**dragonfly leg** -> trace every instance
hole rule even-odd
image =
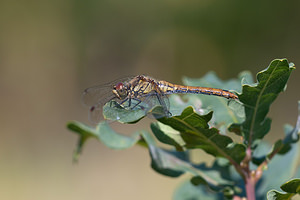
[[[131,104],[131,99],[129,98],[125,98],[124,100],[119,103],[119,105],[125,104],[124,103],[128,100],[129,100],[129,104]]]
[[[125,103],[127,101],[128,101],[128,105],[125,107],[132,109],[133,109],[137,106],[142,102],[140,99],[134,98],[128,98],[124,99],[122,102],[118,103],[121,105]],[[138,101],[137,102],[132,108],[132,100]]]
[[[133,109],[139,105],[139,103],[140,105],[142,101],[139,99],[135,98],[133,99],[137,101],[137,103],[130,109]],[[142,106],[142,108],[143,108],[143,107]]]
[[[112,100],[116,99],[118,97],[113,97],[106,102],[110,102],[110,105],[108,106],[112,107]]]
[[[158,92],[155,91],[155,95],[157,98],[159,103],[163,108],[164,114],[168,117],[172,116],[172,115],[167,108],[167,106],[165,102],[163,101]]]
[[[131,107],[131,99],[130,97],[128,101],[130,101],[128,103],[128,107]]]

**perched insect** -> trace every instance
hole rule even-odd
[[[152,108],[156,105],[159,105],[163,108],[165,115],[169,115],[169,101],[167,96],[174,93],[185,93],[200,94],[213,95],[223,97],[229,99],[238,99],[237,95],[233,93],[226,90],[204,87],[186,86],[174,84],[161,80],[157,80],[147,76],[141,75],[133,77],[128,77],[114,81],[110,83],[103,85],[96,86],[86,89],[83,93],[82,99],[85,105],[89,106],[90,110],[90,120],[94,122],[99,121],[103,105],[112,100],[118,101],[119,105],[124,105],[125,108],[133,109],[137,108],[141,108],[145,110],[145,112]]]

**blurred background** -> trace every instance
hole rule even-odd
[[[0,0],[0,89],[1,93],[0,170],[0,199],[44,200],[51,199],[111,199],[171,199],[174,190],[180,182],[186,178],[174,179],[162,176],[151,170],[148,152],[139,146],[123,151],[110,150],[95,140],[88,141],[78,164],[72,164],[72,155],[78,136],[67,130],[65,126],[67,121],[74,120],[88,123],[88,111],[79,103],[82,90],[95,84],[107,82],[126,75],[144,74],[176,83],[181,83],[182,75],[197,78],[212,70],[223,79],[235,78],[242,70],[249,70],[254,74],[263,69],[275,58],[286,58],[297,65],[300,65],[300,1],[244,1],[235,0],[219,1],[210,0],[188,1],[179,0],[151,1],[129,0],[88,0],[84,1],[74,0],[30,1]],[[295,125],[299,96],[300,72],[298,68],[292,73],[286,92],[282,94],[272,106],[269,116],[273,118],[272,130],[267,139],[273,141],[283,136],[282,126],[285,122]],[[144,120],[137,126],[122,126],[115,124],[115,128],[125,134],[130,134],[133,130],[149,129],[149,121]]]

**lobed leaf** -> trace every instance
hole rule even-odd
[[[244,122],[240,124],[235,124],[230,127],[229,130],[234,131],[243,135],[245,140],[245,144],[250,144],[254,146],[255,141],[261,139],[269,132],[271,123],[271,119],[266,117],[270,106],[277,97],[279,93],[283,91],[285,88],[291,72],[295,69],[293,64],[289,64],[286,59],[277,60],[273,60],[267,69],[262,71],[257,74],[257,84],[251,85],[243,85],[243,89],[242,94],[238,95],[240,100],[245,106],[245,112],[246,118]]]
[[[179,152],[162,149],[157,147],[156,143],[154,139],[150,134],[146,132],[142,132],[142,135],[148,146],[149,151],[151,158],[151,165],[154,170],[161,174],[172,177],[177,177],[185,173],[189,173],[196,177],[200,177],[204,181],[201,183],[207,185],[216,190],[221,189],[228,185],[232,185],[232,182],[224,179],[219,174],[201,170],[200,168],[197,168],[191,164],[187,155],[186,152]]]
[[[234,183],[236,185],[232,186],[228,185],[227,187],[223,189],[224,196],[230,196],[235,194],[238,195],[246,195],[242,193],[242,189],[240,189],[244,187],[244,182],[240,175],[238,174],[234,168],[228,161],[228,160],[221,158],[217,158],[214,162],[212,166],[208,166],[208,165],[203,163],[195,166],[198,170],[199,169],[212,177],[217,176],[215,175],[220,176],[224,179]],[[193,185],[198,185],[202,183],[202,179],[196,176],[194,177],[193,177],[191,181]]]
[[[190,149],[199,148],[216,157],[223,157],[233,162],[240,163],[245,155],[245,149],[246,147],[242,144],[233,143],[232,139],[227,136],[219,134],[218,130],[214,128],[210,128],[208,124],[212,116],[212,112],[202,116],[194,112],[193,107],[189,107],[184,110],[180,116],[176,116],[169,118],[161,118],[157,120],[162,123],[171,127],[176,130],[180,133],[180,137],[176,136],[171,139],[175,142],[174,143],[161,140],[163,142],[174,145],[175,147],[182,143],[182,139],[184,142],[184,147]],[[165,132],[161,130],[160,132],[154,131],[156,135],[161,134],[160,138],[164,136],[170,138],[170,134]]]
[[[272,190],[268,192],[267,195],[267,199],[270,200],[289,200],[296,194],[284,193],[286,194],[282,193],[281,193],[275,190]]]
[[[292,180],[291,180],[282,185],[281,188],[284,191],[290,193],[299,193],[300,195],[300,179],[294,179]]]
[[[233,184],[229,181],[224,179],[220,176],[214,174],[203,172],[195,167],[190,163],[186,152],[180,152],[165,150],[157,147],[156,143],[151,135],[144,131],[135,133],[130,136],[126,136],[115,132],[106,122],[102,122],[95,128],[91,128],[81,123],[75,121],[73,122],[69,122],[67,126],[69,129],[80,135],[79,142],[74,157],[75,160],[81,152],[82,148],[86,141],[90,138],[96,138],[110,148],[115,149],[124,149],[129,148],[136,144],[142,138],[139,136],[142,136],[149,150],[151,158],[151,165],[154,170],[164,175],[172,177],[177,177],[187,172],[196,176],[201,177],[205,180],[205,184],[213,188],[220,188],[226,185]]]
[[[180,132],[179,132],[171,127],[158,122],[154,123],[151,123],[151,129],[155,136],[160,142],[170,145],[174,146],[178,151],[182,151],[184,150],[183,147],[185,146],[185,142],[181,137]]]
[[[294,196],[297,194],[300,194],[300,179],[293,179],[285,183],[280,187],[285,193],[284,193],[274,190],[269,191],[267,195],[268,200],[289,200]]]
[[[266,194],[272,189],[279,190],[283,180],[288,180],[295,176],[296,171],[297,169],[297,165],[299,162],[300,157],[299,156],[299,146],[296,142],[295,144],[291,144],[292,147],[291,150],[284,155],[278,155],[274,157],[268,165],[268,170],[264,171],[262,177],[256,185],[257,197],[260,197],[256,199],[265,199]],[[264,146],[264,143],[262,143],[258,146]]]
[[[207,113],[207,110],[214,110],[215,114],[213,122],[217,124],[225,125],[226,126],[224,130],[226,130],[227,126],[233,122],[237,123],[242,121],[244,119],[241,113],[244,110],[242,106],[236,106],[237,104],[233,108],[227,105],[229,101],[224,98],[213,97],[206,95],[184,95],[182,99],[179,95],[174,94],[169,96],[170,108],[169,110],[172,115],[178,115],[188,106],[193,106],[199,114]],[[125,102],[124,105],[119,105],[116,101],[112,100],[104,105],[103,110],[104,118],[110,120],[114,121],[118,121],[122,123],[136,123],[144,117],[149,114],[153,114],[152,112],[153,108],[148,105],[144,103],[138,103],[140,105],[132,109],[126,108],[126,104],[129,102]],[[241,82],[252,83],[252,75],[248,72],[244,72],[240,74],[238,79],[233,80],[225,81],[220,80],[213,72],[207,73],[207,75],[200,79],[196,79],[184,78],[183,80],[185,84],[190,85],[196,85],[206,87],[211,87],[225,89],[232,89],[237,91],[241,91]],[[137,102],[132,102],[132,104],[136,104]]]
[[[175,200],[213,200],[234,199],[235,192],[234,189],[228,187],[222,188],[224,189],[218,192],[211,190],[204,185],[200,184],[196,185],[194,184],[190,181],[184,181],[175,191],[173,198]]]
[[[173,199],[176,200],[222,200],[224,199],[222,195],[213,191],[209,190],[205,187],[202,185],[194,186],[190,181],[186,181],[182,183],[181,183],[179,187],[176,189],[174,194],[173,195]]]
[[[202,104],[202,109],[212,110],[214,111],[213,122],[217,125],[223,124],[226,127],[233,123],[241,123],[244,119],[244,107],[236,103],[231,106],[228,106],[228,102],[230,102],[230,105],[232,100],[229,101],[227,99],[220,97],[205,95],[198,95],[190,94],[183,97],[187,98],[185,99],[195,98],[195,97],[201,100]],[[183,78],[183,83],[187,85],[194,86],[208,87],[215,88],[223,89],[232,91],[241,92],[242,89],[241,82],[244,83],[252,84],[253,82],[251,73],[247,71],[240,73],[237,79],[232,79],[227,81],[223,81],[217,77],[217,76],[214,72],[210,72],[206,74],[203,78],[197,79],[190,78],[186,77]]]
[[[113,130],[111,128],[105,121],[99,123],[99,124],[96,128],[92,128],[84,124],[79,122],[73,121],[74,122],[69,122],[67,125],[68,128],[79,135],[79,139],[74,155],[74,160],[76,161],[79,155],[82,151],[83,146],[87,140],[87,139],[91,138],[95,138],[110,148],[115,149],[126,149],[131,147],[136,144],[139,140],[140,138],[139,133],[135,133],[130,136],[127,136],[117,133]]]
[[[299,138],[300,128],[300,111],[296,126],[294,127],[293,127],[290,125],[285,125],[284,130],[286,136],[282,141],[281,139],[277,141],[276,142],[273,147],[272,150],[267,156],[269,158],[274,154],[276,153],[281,154],[285,154],[291,150],[291,144],[298,142]]]
[[[135,109],[127,109],[117,103],[116,101],[112,100],[104,105],[103,110],[103,114],[104,118],[108,120],[117,121],[121,123],[136,123],[147,115],[147,113],[145,110],[137,108]]]
[[[282,155],[288,153],[291,149],[293,144],[299,141],[300,125],[300,101],[298,101],[298,116],[295,128],[290,125],[285,125],[284,127],[284,131],[285,135],[284,139],[280,139],[276,141],[271,150],[267,155],[259,157],[253,157],[253,162],[257,165],[261,164],[261,163],[267,159],[270,159],[276,154]]]

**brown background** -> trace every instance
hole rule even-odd
[[[151,170],[148,152],[140,147],[136,147],[123,151],[112,151],[93,139],[88,142],[78,165],[72,165],[72,154],[78,137],[65,128],[66,121],[73,120],[87,122],[87,111],[80,103],[80,96],[83,89],[97,83],[103,83],[125,75],[144,74],[181,84],[181,76],[200,77],[212,69],[223,79],[234,78],[242,70],[249,70],[254,74],[263,69],[275,58],[287,58],[299,66],[300,34],[300,1],[253,1],[247,3],[238,1],[185,1],[181,0],[151,1],[128,0],[100,1],[93,0],[81,1],[76,0],[30,1],[1,0],[0,5],[0,89],[1,93],[0,116],[0,199],[44,200],[61,199],[111,199],[171,199],[174,188],[188,176],[177,179],[173,179],[161,176]],[[293,72],[286,92],[280,96],[271,109],[270,115],[273,119],[272,131],[268,138],[273,141],[282,136],[282,127],[284,123],[295,124],[297,113],[297,102],[300,98],[299,91],[299,68]],[[113,125],[127,135],[137,129],[149,129],[149,118],[136,126],[125,126]]]

